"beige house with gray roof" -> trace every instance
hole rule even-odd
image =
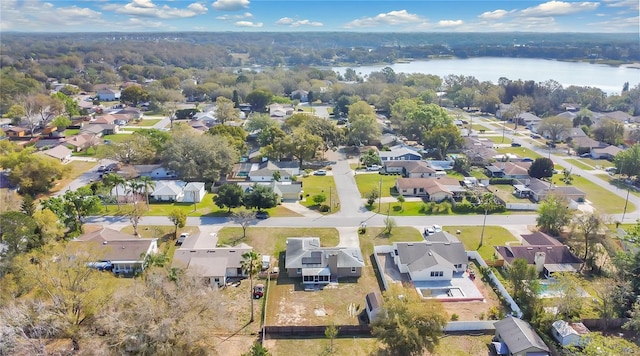
[[[301,237],[299,238],[288,238],[286,242],[285,266],[288,276],[292,278],[301,277],[304,284],[328,284],[331,282],[337,282],[339,278],[350,277],[360,278],[364,264],[364,260],[361,252],[359,248],[346,247],[322,247],[318,237]]]

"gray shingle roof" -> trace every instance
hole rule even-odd
[[[511,316],[494,323],[497,332],[509,349],[510,354],[515,354],[531,348],[537,348],[543,351],[549,352],[549,348],[531,326],[525,321]]]
[[[288,238],[287,242],[285,264],[285,268],[304,268],[325,267],[328,263],[328,256],[333,255],[337,255],[337,268],[360,267],[364,267],[364,260],[361,252],[359,248],[342,247],[321,247],[319,238],[315,237],[302,237],[300,238]]]

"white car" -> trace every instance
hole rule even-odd
[[[326,176],[328,171],[320,169],[322,170],[316,170],[314,173],[314,175],[319,176]]]
[[[379,171],[382,167],[378,165],[370,165],[372,166],[367,166],[366,170],[369,171]]]
[[[435,229],[432,227],[426,227],[424,230],[424,234],[427,236],[429,236],[436,233]]]
[[[181,245],[182,245],[186,238],[189,237],[189,233],[181,233],[179,237],[176,242],[176,245],[180,246]]]
[[[438,225],[435,225],[434,223],[433,228],[434,232],[441,232],[442,230],[442,226]]]

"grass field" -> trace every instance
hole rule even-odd
[[[396,194],[395,189],[395,183],[396,179],[402,177],[398,175],[384,175],[372,173],[371,174],[367,174],[358,174],[355,176],[355,180],[362,197],[365,198],[367,194],[373,190],[379,191],[380,187],[380,183],[382,180],[381,193],[382,191],[381,197],[389,197]]]
[[[479,247],[482,228],[482,226],[444,226],[443,230],[455,235],[456,235],[463,244],[466,250],[473,250],[478,251],[481,257],[486,260],[490,260],[494,255],[494,246],[503,246],[508,242],[517,242],[518,240],[509,231],[502,227],[498,226],[485,226],[483,246]],[[460,230],[460,234],[456,234],[457,230]]]
[[[66,137],[73,136],[79,134],[81,130],[79,129],[66,129],[64,132],[64,134]]]
[[[127,138],[130,137],[130,134],[114,134],[110,135],[106,135],[102,137],[104,141],[105,140],[108,140],[114,143],[118,143],[121,142]]]
[[[508,153],[517,155],[520,157],[527,157],[535,159],[536,158],[543,157],[543,156],[527,148],[523,147],[504,147],[502,148],[498,148],[496,151],[500,154],[506,154]]]
[[[595,167],[588,165],[584,163],[580,160],[576,159],[565,159],[565,161],[581,169],[586,170],[591,170],[595,169]]]
[[[612,194],[607,190],[601,187],[587,179],[578,175],[572,175],[574,179],[572,185],[580,189],[586,193],[586,199],[592,203],[595,208],[601,213],[606,214],[615,214],[622,213],[625,203],[625,199],[617,195]],[[554,176],[553,183],[559,186],[566,186],[566,184],[561,181],[562,174]],[[627,209],[627,212],[635,211],[635,206],[629,202]]]
[[[133,126],[148,127],[153,126],[162,120],[163,119],[142,119],[144,120],[136,121],[131,121],[133,122],[129,123],[129,126]]]
[[[335,182],[332,176],[315,176],[311,175],[307,177],[299,178],[303,185],[303,189],[304,201],[299,202],[304,206],[313,209],[319,209],[313,199],[314,196],[320,194],[324,194],[326,198],[325,204],[332,204],[332,212],[336,212],[339,211],[339,203],[340,203],[335,184]]]
[[[367,257],[373,254],[373,246],[380,245],[389,245],[395,242],[403,242],[422,241],[423,237],[420,231],[413,227],[405,226],[400,226],[393,228],[391,234],[386,234],[384,227],[368,227],[365,233],[360,235],[360,247],[364,256]]]

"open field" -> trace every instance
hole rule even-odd
[[[137,121],[135,120],[128,124],[128,126],[133,126],[148,127],[153,126],[162,120],[163,119],[144,119]]]
[[[335,184],[335,182],[332,176],[317,176],[311,175],[307,177],[297,178],[302,181],[303,187],[302,185],[304,200],[299,203],[306,207],[316,210],[319,208],[313,200],[314,195],[324,194],[326,198],[325,204],[327,205],[332,204],[332,212],[336,212],[339,211],[339,203],[340,203]]]
[[[400,175],[383,175],[375,173],[369,173],[365,174],[355,174],[355,180],[362,197],[365,198],[367,194],[373,190],[378,191],[381,189],[381,197],[389,197],[393,195],[396,195],[395,184],[396,179],[400,178]]]
[[[284,262],[284,253],[286,246],[286,239],[290,237],[319,237],[321,241],[322,246],[336,246],[339,241],[339,236],[338,231],[334,228],[268,228],[248,227],[246,239],[242,237],[242,227],[223,227],[218,233],[218,244],[223,245],[236,245],[243,242],[253,247],[259,253],[273,256],[278,259],[280,252],[283,255],[279,262]]]
[[[536,158],[543,157],[543,156],[527,148],[523,147],[502,147],[495,150],[500,154],[506,154],[508,153],[517,155],[520,157],[527,157],[535,159]]]
[[[479,247],[482,228],[482,226],[444,226],[443,230],[457,236],[458,238],[463,244],[466,250],[473,250],[478,251],[481,257],[486,260],[490,260],[494,255],[495,250],[493,246],[503,246],[509,242],[513,243],[517,243],[518,241],[511,232],[500,226],[485,226],[483,246]],[[455,234],[458,229],[461,234]],[[509,217],[506,215],[505,219]]]

